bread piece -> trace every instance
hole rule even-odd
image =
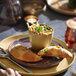
[[[21,46],[17,46],[13,48],[12,47],[11,53],[13,57],[19,60],[27,62],[37,62],[42,60],[44,58],[42,58],[34,53],[29,49],[24,48],[26,47]]]
[[[70,58],[74,56],[67,50],[61,47],[54,46],[50,46],[48,47],[47,47],[43,49],[38,52],[38,55],[43,56],[51,56],[64,58]]]

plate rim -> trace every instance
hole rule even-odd
[[[72,12],[62,10],[58,8],[54,8],[51,4],[51,2],[49,3],[48,1],[50,0],[45,1],[47,2],[47,4],[50,8],[51,9],[59,13],[67,15],[74,15],[72,16],[76,15],[76,12]],[[76,11],[76,9],[74,10],[75,11]],[[55,1],[56,0],[54,0],[54,1]]]
[[[74,63],[75,59],[75,53],[73,51],[73,56],[74,54],[72,61],[66,68],[56,72],[44,73],[35,73],[31,74],[33,73],[21,72],[20,74],[24,75],[28,75],[33,76],[31,75],[36,76],[34,75],[38,76],[39,75],[40,76],[44,75],[42,76],[50,75],[54,75],[59,74],[65,71]],[[28,37],[29,37],[29,34],[27,33],[25,34],[23,34],[10,36],[0,41],[0,46],[1,44],[1,43],[7,39],[9,39],[15,37],[17,38],[19,36],[20,37],[21,35],[21,38]],[[65,42],[60,39],[54,37],[53,39],[55,39],[63,43],[63,44],[67,44]],[[1,66],[6,69],[6,67],[2,64],[0,63]],[[18,39],[20,39],[19,37]]]

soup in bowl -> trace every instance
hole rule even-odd
[[[54,31],[52,27],[45,24],[38,24],[36,25],[28,26],[29,30],[29,34],[30,42],[32,46],[32,49],[37,50],[39,50],[49,46],[51,43],[53,37],[53,33]]]

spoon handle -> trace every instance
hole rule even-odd
[[[8,59],[17,65],[21,68],[25,70],[26,72],[31,73],[35,73],[30,70],[20,65],[11,59],[12,58],[7,57]]]
[[[26,72],[31,73],[35,73],[30,70],[22,66],[14,61],[10,58],[8,53],[2,48],[0,46],[0,51],[6,53],[4,54],[0,54],[0,57],[9,59],[11,61],[17,65],[21,68],[25,70]]]

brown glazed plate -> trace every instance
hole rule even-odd
[[[28,67],[26,68],[30,70],[35,73],[29,73],[24,70],[9,60],[10,59],[4,58],[0,58],[0,66],[1,66],[6,69],[10,67],[11,68],[18,71],[21,75],[26,76],[51,76],[52,74],[52,76],[56,75],[65,71],[73,64],[75,59],[75,55],[73,51],[72,52],[70,48],[68,48],[68,45],[67,47],[66,43],[59,39],[55,38],[53,38],[53,43],[61,45],[63,47],[69,51],[73,54],[73,58],[64,58],[60,61],[59,62],[57,65],[50,67],[52,66],[45,68],[36,68]],[[20,34],[22,35],[17,35],[6,38],[1,41],[0,42],[0,46],[5,50],[7,50],[10,45],[14,42],[19,39],[27,38],[28,41],[29,34]],[[26,67],[25,65],[24,68]]]
[[[76,9],[69,9],[68,6],[68,1],[70,0],[47,0],[47,3],[50,8],[55,11],[66,15],[76,15]]]
[[[59,65],[59,62],[64,58],[54,57],[41,57],[44,59],[38,62],[26,62],[19,60],[18,56],[16,59],[12,54],[11,52],[11,48],[17,44],[20,44],[24,47],[26,47],[30,49],[35,53],[38,53],[36,51],[32,50],[31,43],[30,45],[29,37],[24,37],[26,38],[22,38],[15,41],[9,46],[9,50],[8,51],[11,58],[18,63],[22,65],[27,67],[40,68],[46,68],[57,65],[58,63]],[[54,41],[53,39],[51,44],[59,45],[63,47],[62,45],[55,40]],[[48,61],[49,63],[50,64],[47,63]],[[22,52],[22,51],[21,50],[21,52]]]

